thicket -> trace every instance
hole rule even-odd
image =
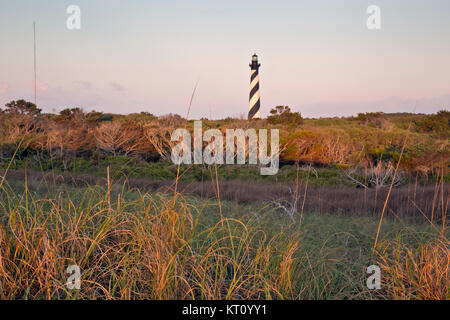
[[[437,168],[448,167],[450,157],[449,140],[450,135],[449,112],[444,110],[432,115],[414,114],[392,114],[374,113],[360,114],[356,117],[340,118],[303,119],[299,113],[293,112],[287,107],[276,107],[268,118],[250,122],[244,120],[228,118],[223,120],[203,120],[203,130],[215,128],[224,132],[229,128],[268,128],[278,128],[280,132],[280,160],[282,164],[299,163],[325,167],[346,169],[350,167],[376,168],[380,161],[386,163],[396,163],[401,159],[401,170],[427,175]],[[17,150],[16,159],[21,160],[32,157],[37,160],[71,162],[75,157],[98,161],[113,156],[124,156],[141,161],[154,162],[162,160],[169,160],[171,147],[175,144],[170,138],[174,129],[186,126],[189,130],[193,130],[193,120],[188,121],[180,116],[171,114],[158,117],[146,112],[126,115],[108,114],[97,112],[85,112],[80,108],[63,109],[59,114],[44,114],[34,104],[21,100],[9,102],[0,115],[0,161],[8,161]]]

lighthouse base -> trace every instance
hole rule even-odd
[[[259,110],[257,111],[259,112],[255,113],[255,115],[253,117],[248,119],[248,120],[257,119],[261,119],[261,114]]]

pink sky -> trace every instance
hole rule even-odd
[[[260,0],[216,2],[196,0],[191,1],[155,2],[133,0],[129,3],[113,0],[107,2],[78,0],[82,13],[82,30],[71,31],[66,28],[66,6],[63,2],[20,0],[4,3],[0,12],[0,38],[5,45],[0,52],[0,106],[14,99],[33,100],[33,50],[32,21],[37,20],[38,104],[44,111],[58,111],[64,108],[80,106],[87,110],[123,113],[146,111],[159,115],[171,112],[184,115],[194,86],[198,81],[198,88],[191,113],[193,118],[238,116],[247,112],[251,55],[256,52],[260,58],[261,111],[264,117],[275,105],[286,105],[308,117],[342,116],[371,111],[432,113],[450,106],[450,1],[378,1],[382,14],[382,29],[375,31],[366,28],[368,2],[352,0],[343,2],[320,0],[314,2],[286,1],[282,3]],[[255,16],[249,20],[249,11]]]

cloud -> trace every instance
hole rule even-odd
[[[39,81],[36,82],[36,87],[37,91],[48,91],[49,87],[48,85]],[[34,88],[34,82],[30,82],[30,84],[29,85]]]
[[[83,89],[87,90],[91,90],[93,88],[93,84],[91,82],[87,81],[79,80],[80,81],[75,81],[75,85],[76,84],[82,88]]]
[[[0,94],[1,94],[5,93],[8,89],[9,88],[9,84],[5,82],[0,82]]]
[[[112,82],[111,85],[112,90],[116,91],[120,91],[121,92],[126,90],[126,88],[122,85],[121,84],[116,82]]]

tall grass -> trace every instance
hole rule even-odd
[[[446,300],[450,299],[450,280],[449,276],[450,254],[450,244],[447,238],[435,238],[431,240],[414,247],[407,245],[402,237],[398,237],[394,242],[386,242],[379,247],[379,252],[378,261],[383,271],[384,277],[383,285],[384,289],[382,293],[389,298],[399,299],[442,300]]]
[[[266,207],[251,204],[238,207],[230,201],[222,201],[219,209],[217,202],[188,196],[178,193],[174,202],[174,193],[142,193],[123,184],[110,184],[74,188],[68,185],[53,185],[43,193],[29,190],[26,179],[23,185],[5,180],[0,193],[0,299],[312,299],[375,298],[384,297],[365,289],[365,268],[371,263],[370,254],[378,224],[375,219],[366,217],[345,217],[305,214],[301,227]],[[407,229],[397,222],[386,219],[383,224],[380,244],[395,243],[397,233],[401,230],[410,236],[403,240],[404,247],[413,250],[432,238],[430,234],[441,234],[428,226],[408,225]],[[66,268],[74,264],[79,265],[82,272],[81,290],[68,290]],[[386,271],[402,266],[396,254],[390,254],[379,260]],[[386,295],[393,298],[410,297],[401,293],[401,286],[396,283],[405,279],[392,278],[386,285],[393,286]],[[442,260],[449,251],[443,251],[442,241],[439,258],[425,254],[422,259],[434,259],[436,266],[443,267]],[[445,298],[443,291],[448,278],[441,278],[441,286],[433,285],[437,293],[429,297]],[[419,239],[415,236],[420,230],[424,236]]]

